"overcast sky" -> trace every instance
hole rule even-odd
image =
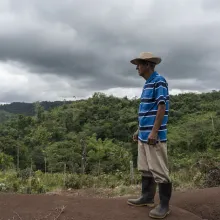
[[[68,99],[74,96],[78,98],[85,98],[90,96],[95,92],[103,92],[121,97],[125,96],[132,97],[140,95],[144,80],[138,76],[134,65],[130,64],[130,60],[137,56],[143,51],[148,51],[162,57],[162,63],[157,67],[157,71],[166,77],[171,94],[188,91],[201,92],[215,89],[219,91],[220,81],[220,0],[113,0],[104,2],[104,0],[65,0],[61,1],[55,0],[0,0],[0,103],[19,101],[30,102],[48,100],[57,100]]]

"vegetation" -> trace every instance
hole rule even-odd
[[[12,118],[13,116],[14,118],[14,115],[10,113],[3,110],[0,110],[0,123],[2,123]]]
[[[3,111],[10,113],[17,114],[21,114],[29,116],[33,116],[35,113],[35,103],[28,103],[18,102],[14,102],[10,104],[8,104],[0,105],[0,112]],[[71,103],[71,101],[57,101],[53,102],[52,102],[45,101],[41,102],[41,105],[45,110],[49,110],[55,107],[57,107],[63,105],[64,102],[67,103]]]
[[[139,99],[117,98],[99,93],[95,93],[91,99],[54,104],[48,102],[28,104],[18,103],[3,106],[4,114],[10,116],[3,119],[0,124],[0,191],[10,191],[38,193],[52,190],[58,187],[62,188],[105,187],[115,188],[120,185],[127,186],[133,183],[139,183],[140,177],[136,169],[137,157],[137,144],[132,141],[132,136],[138,125],[137,118]],[[168,128],[168,149],[171,174],[175,187],[196,187],[220,185],[219,179],[220,143],[220,92],[214,91],[206,94],[183,94],[170,97],[170,114]],[[134,177],[130,176],[132,160],[134,171]],[[216,181],[209,181],[212,177]],[[47,103],[47,108],[43,107]]]

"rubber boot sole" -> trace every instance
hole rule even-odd
[[[153,204],[151,203],[137,204],[132,203],[128,201],[127,200],[127,204],[132,206],[139,207],[148,206],[146,207],[154,208],[155,206],[154,202]]]
[[[149,217],[156,219],[163,219],[168,216],[171,212],[171,210],[169,210],[165,215],[161,216],[157,216],[151,215],[149,213]]]

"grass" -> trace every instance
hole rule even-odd
[[[134,195],[132,194],[140,193],[140,174],[135,170],[134,177],[134,182],[135,183],[131,184],[130,177],[130,173],[125,173],[117,172],[113,175],[114,174],[102,174],[98,176],[75,174],[67,174],[65,175],[61,173],[43,173],[39,171],[34,172],[32,176],[27,177],[19,176],[15,170],[10,170],[6,172],[0,172],[0,191],[7,192],[26,193],[30,193],[34,194],[39,193],[43,193],[59,191],[75,191],[90,190],[90,193],[101,195],[105,195],[110,197],[115,196]],[[174,190],[177,190],[202,187],[203,177],[200,171],[195,169],[190,171],[186,169],[178,172],[171,173],[171,178],[173,182]]]
[[[44,173],[40,171],[36,171],[34,172],[29,169],[19,171],[18,173],[14,170],[0,171],[0,192],[31,193],[31,194],[40,193],[56,192],[58,191],[81,192],[85,191],[100,196],[118,196],[140,194],[141,174],[134,168],[134,178],[131,182],[130,173],[126,172],[117,171],[112,174],[108,174],[102,173],[99,175],[68,173]],[[220,170],[207,179],[206,174],[209,169],[220,165],[219,162],[220,156],[219,151],[208,150],[204,153],[192,153],[189,157],[185,154],[177,154],[174,156],[170,157],[170,176],[173,183],[174,190],[179,190],[197,188],[203,188],[207,182],[220,184]]]

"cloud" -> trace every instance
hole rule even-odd
[[[47,74],[42,76],[35,74],[31,74],[27,72],[25,68],[18,63],[8,62],[10,63],[0,63],[0,86],[1,90],[0,97],[0,103],[8,103],[16,101],[24,102],[32,102],[46,100],[51,100],[51,101],[68,99],[69,100],[73,100],[82,98],[89,95],[87,90],[83,89],[80,89],[81,83],[83,86],[84,82],[82,81],[67,80],[69,78],[61,78],[55,75]]]
[[[162,56],[163,61],[157,70],[167,78],[171,89],[190,90],[210,90],[218,88],[218,82],[220,78],[219,70],[220,66],[218,59],[220,51],[219,41],[220,37],[220,14],[214,11],[220,7],[219,2],[212,0],[208,1],[202,0],[167,0],[165,5],[163,0],[146,1],[136,0],[108,1],[96,0],[92,2],[88,0],[74,1],[75,0],[61,1],[48,0],[43,2],[36,0],[2,0],[0,4],[0,56],[2,72],[7,72],[8,77],[14,77],[14,68],[19,69],[19,84],[14,85],[12,78],[8,81],[7,93],[5,87],[1,87],[1,92],[4,96],[4,101],[15,100],[55,99],[63,95],[70,97],[73,93],[80,97],[85,97],[96,91],[114,92],[118,94],[122,91],[129,94],[140,89],[143,83],[142,79],[138,78],[135,68],[129,61],[134,57],[138,56],[141,51],[149,51]],[[43,89],[47,92],[39,93]],[[35,90],[31,89],[35,85]]]
[[[215,12],[219,13],[220,6],[220,2],[217,0],[212,0],[206,1],[208,0],[203,0],[202,3],[202,5],[205,10],[209,10],[212,11],[213,14],[213,11],[217,11]]]

